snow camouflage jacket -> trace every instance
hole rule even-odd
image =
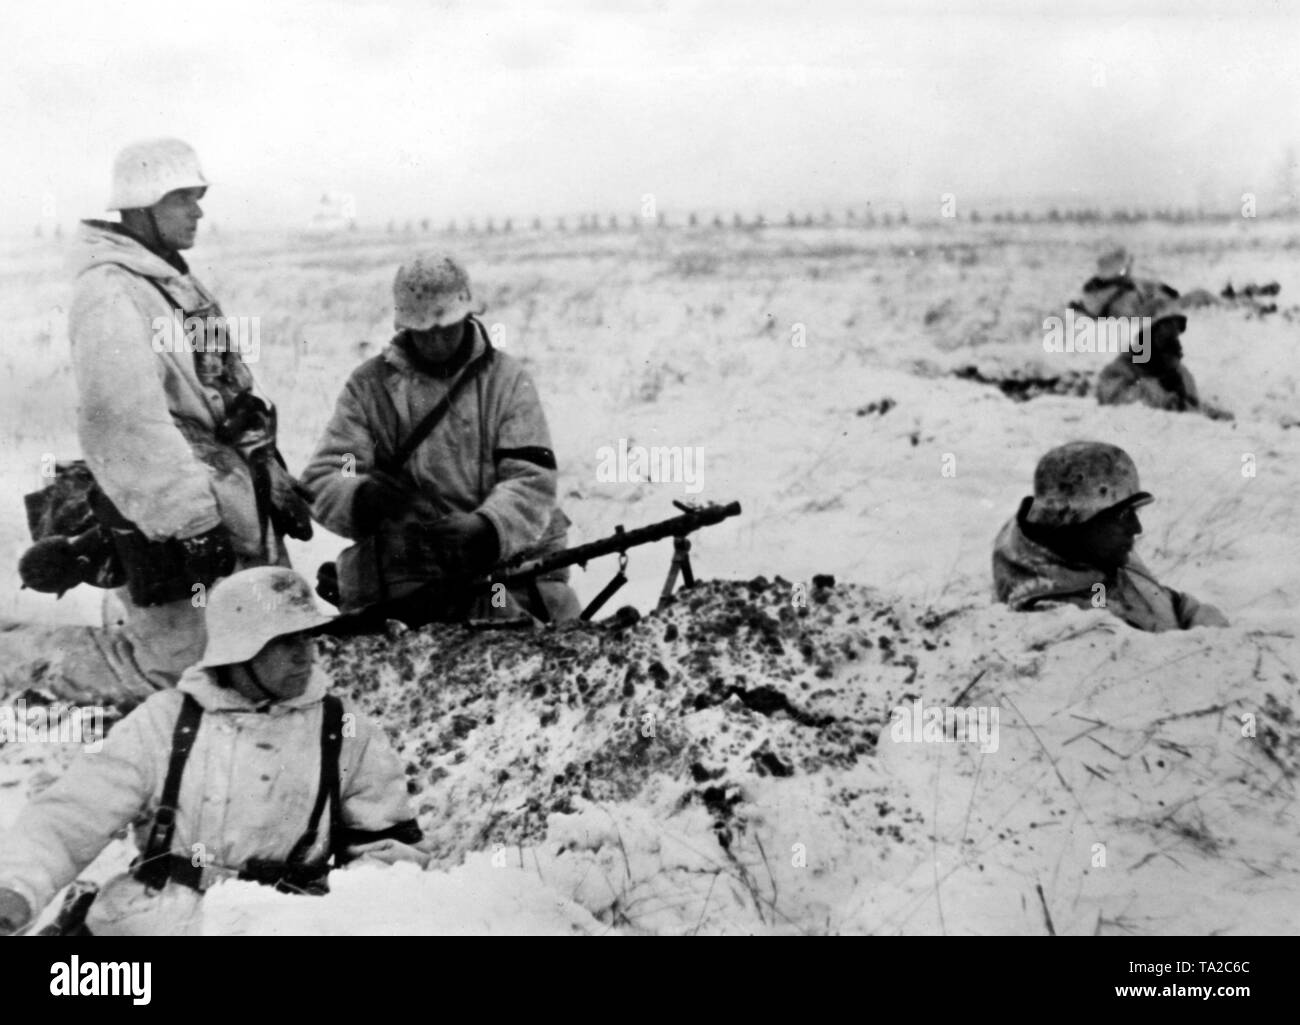
[[[1157,378],[1140,373],[1130,359],[1129,354],[1122,353],[1103,368],[1097,379],[1096,392],[1099,403],[1105,405],[1116,405],[1140,402],[1161,410],[1184,411],[1198,408],[1200,404],[1194,378],[1180,361],[1178,368],[1178,376],[1181,382],[1183,394],[1169,388]]]
[[[190,860],[199,854],[210,858],[212,883],[230,875],[252,858],[285,859],[306,830],[320,780],[321,729],[326,678],[314,673],[304,694],[261,711],[239,693],[219,687],[208,671],[193,667],[182,676],[177,688],[196,697],[204,712],[182,780],[172,851]],[[0,832],[0,886],[18,891],[36,912],[92,862],[118,831],[135,822],[139,849],[144,850],[166,776],[183,695],[172,690],[156,693],[114,726],[96,753],[83,752],[62,777],[31,800],[9,830]],[[381,732],[344,698],[345,725],[340,756],[341,805],[346,842],[361,842],[407,823],[400,840],[417,840],[402,764]],[[93,934],[167,935],[196,933],[201,927],[201,894],[173,880],[154,894],[127,873],[106,884],[86,920]],[[330,838],[328,806],[309,860],[322,856]]]
[[[1104,584],[1105,609],[1133,627],[1150,632],[1205,626],[1227,626],[1227,620],[1217,608],[1159,584],[1135,553],[1130,555],[1126,565],[1109,579],[1098,569],[1067,563],[1052,551],[1028,538],[1020,527],[1020,518],[1028,508],[1023,503],[1019,514],[1004,525],[995,542],[993,558],[994,597],[1017,611],[1029,611],[1054,603],[1067,603],[1083,608],[1093,608],[1094,584]]]
[[[524,552],[547,553],[565,548],[569,521],[556,504],[557,472],[546,418],[531,378],[514,358],[494,349],[491,361],[455,399],[448,413],[408,460],[403,475],[416,485],[437,516],[457,511],[482,513],[496,529],[502,561]],[[351,512],[356,489],[378,462],[390,457],[460,375],[443,380],[416,368],[396,340],[385,351],[360,365],[348,379],[323,436],[300,479],[314,496],[313,513],[320,523],[336,534],[356,539]],[[475,336],[469,359],[477,358],[489,346],[482,324],[471,318]]]
[[[245,561],[278,561],[263,550],[252,478],[246,464],[233,449],[218,443],[213,432],[226,413],[226,396],[253,388],[252,374],[237,353],[226,353],[221,387],[199,377],[194,352],[154,351],[155,323],[178,314],[149,279],[157,281],[188,316],[221,316],[216,302],[191,273],[183,273],[108,222],[85,221],[79,235],[78,271],[69,319],[74,372],[79,393],[78,432],[83,455],[107,497],[153,541],[194,536],[223,524],[230,530],[235,550]],[[183,323],[177,323],[171,337],[184,341]]]

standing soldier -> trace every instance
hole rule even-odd
[[[135,668],[154,687],[173,686],[182,671],[200,658],[204,644],[202,596],[206,587],[240,567],[288,563],[281,536],[310,537],[309,512],[275,450],[273,407],[255,395],[252,373],[231,341],[218,303],[190,272],[180,252],[193,247],[207,184],[192,148],[178,139],[159,139],[129,145],[114,163],[110,209],[120,211],[120,222],[84,221],[80,231],[81,254],[69,324],[79,404],[78,430],[82,452],[105,499],[98,517],[110,528],[129,583],[120,593],[126,620],[123,630]]]
[[[1017,611],[1028,611],[1047,604],[1066,603],[1085,608],[1103,608],[1138,629],[1155,632],[1199,626],[1228,626],[1227,620],[1218,609],[1160,584],[1133,551],[1134,539],[1142,530],[1136,510],[1155,499],[1140,488],[1136,466],[1126,452],[1115,446],[1097,442],[1073,442],[1047,451],[1034,472],[1034,495],[1024,499],[1016,516],[1005,525],[994,543],[993,566],[995,598]]]
[[[532,589],[496,594],[476,607],[464,585],[518,554],[540,555],[564,549],[569,521],[556,503],[557,469],[545,416],[532,379],[512,357],[494,349],[475,313],[468,275],[450,255],[422,253],[399,269],[394,285],[396,335],[385,351],[360,365],[350,378],[301,480],[314,496],[313,514],[329,530],[358,542],[339,556],[336,582],[323,570],[320,593],[348,614],[365,612],[376,621],[391,617],[412,625],[465,618],[471,613],[507,616],[525,611],[543,620],[573,619],[580,611],[565,568],[540,578]]]

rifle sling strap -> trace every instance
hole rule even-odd
[[[446,416],[455,400],[461,393],[493,359],[494,349],[485,338],[485,350],[467,365],[455,382],[427,414],[417,423],[408,437],[402,442],[386,465],[378,468],[394,474],[400,471],[419,447]]]
[[[619,570],[606,586],[588,605],[581,613],[579,618],[585,622],[589,622],[596,614],[627,582],[628,579],[620,566]]]
[[[140,275],[159,292],[166,301],[169,307],[178,310],[182,310],[182,308],[175,300],[170,293],[161,283],[158,279],[151,277]]]

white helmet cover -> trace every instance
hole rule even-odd
[[[195,150],[182,140],[165,138],[136,142],[125,147],[115,158],[113,169],[110,199],[107,210],[137,209],[151,206],[173,191],[185,188],[207,187],[208,183],[201,170]]]
[[[297,572],[285,567],[265,566],[242,570],[218,582],[208,596],[206,619],[207,643],[200,667],[211,667],[245,662],[256,654],[274,638],[314,629],[330,621],[333,617],[319,611],[308,584]]]

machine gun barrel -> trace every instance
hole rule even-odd
[[[692,507],[675,502],[676,506],[684,511],[681,515],[631,530],[618,527],[612,535],[539,558],[528,560],[516,566],[506,566],[493,575],[491,583],[503,583],[508,587],[518,586],[549,572],[574,565],[585,565],[588,561],[605,555],[626,553],[629,549],[668,538],[681,538],[701,528],[717,524],[742,512],[739,502]]]

